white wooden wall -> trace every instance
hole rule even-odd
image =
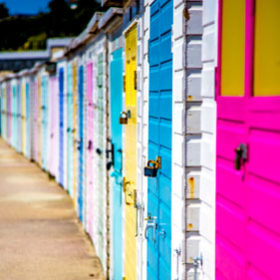
[[[97,105],[98,89],[97,79],[98,73],[98,56],[103,52],[103,98],[103,103],[104,113],[103,117],[104,121],[104,128],[102,133],[103,139],[103,147],[106,147],[106,143],[107,129],[105,124],[106,122],[106,105],[105,90],[106,84],[105,69],[106,51],[105,53],[106,45],[106,36],[102,33],[95,39],[92,46],[93,60],[94,86],[94,92],[93,99],[95,106]],[[94,201],[96,202],[102,200],[104,206],[100,214],[100,208],[97,204],[94,208],[96,215],[97,219],[95,219],[94,232],[94,244],[98,247],[99,233],[96,231],[100,230],[97,225],[98,225],[98,220],[100,219],[104,221],[102,230],[105,242],[106,244],[106,236],[107,232],[106,223],[106,206],[107,208],[106,199],[106,154],[103,150],[102,156],[101,154],[104,173],[103,175],[104,177],[103,185],[104,189],[102,191],[94,182],[94,189],[99,193],[95,195]],[[106,255],[107,249],[105,245],[104,248],[100,248],[100,250],[96,249],[101,259],[102,264],[106,274]],[[94,126],[95,124],[94,131],[98,132],[98,117],[96,109],[94,112]],[[95,171],[98,170],[98,161],[94,161],[94,172],[95,176],[92,180],[95,182],[99,179]],[[94,151],[98,146],[98,134],[96,133],[94,135]],[[96,159],[97,155],[95,152],[94,156]]]
[[[184,155],[185,153],[185,96],[185,46],[186,42],[183,12],[185,0],[173,0],[173,17],[172,40],[173,64],[173,82],[172,119],[172,200],[172,273],[172,280],[179,279],[183,279],[184,271],[184,257],[185,227],[185,216],[184,212],[185,200],[185,185],[184,181],[185,159]]]
[[[201,182],[200,197],[201,201],[200,228],[200,233],[202,237],[201,246],[201,251],[203,254],[203,279],[215,279],[215,204],[216,182],[216,113],[215,90],[215,68],[217,64],[217,24],[218,0],[204,0],[203,5],[203,36],[202,59],[202,73],[201,94],[203,102],[202,105],[202,117],[201,121],[202,139],[202,161]]]
[[[148,158],[148,111],[149,103],[148,105],[149,93],[149,73],[148,50],[150,31],[149,27],[150,25],[150,8],[151,0],[143,0],[142,15],[138,20],[137,43],[137,89],[138,87],[137,94],[137,186],[138,200],[137,202],[140,208],[138,210],[138,226],[137,249],[137,279],[145,280],[146,278],[147,251],[146,242],[144,234],[145,221],[144,220],[147,215],[147,177],[144,176],[144,166],[146,165]]]

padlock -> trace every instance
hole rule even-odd
[[[127,114],[126,112],[121,112],[119,120],[120,125],[121,124],[127,124],[128,123],[128,119]]]
[[[151,177],[156,177],[157,175],[158,169],[162,168],[161,167],[161,157],[157,157],[155,161],[153,160],[149,160],[146,167],[144,169],[144,176]]]
[[[149,161],[147,166],[144,169],[144,175],[148,177],[156,177],[157,175],[157,171],[158,169],[154,166],[156,165],[151,163],[153,161]],[[152,166],[150,165],[152,164]]]

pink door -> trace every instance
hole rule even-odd
[[[247,279],[280,279],[279,259],[280,255],[280,178],[279,174],[280,166],[280,56],[279,48],[280,44],[279,28],[280,0],[275,0],[228,0],[224,1],[220,0],[219,15],[219,56],[216,80],[217,102],[217,178],[216,211],[216,279],[242,280]]]
[[[87,160],[86,167],[87,169],[86,173],[87,201],[87,229],[91,237],[93,238],[93,111],[93,64],[90,62],[87,66],[87,128],[86,133],[87,133],[86,137],[87,137],[86,141],[87,145],[86,156]]]

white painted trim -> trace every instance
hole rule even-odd
[[[185,218],[184,215],[185,199],[184,195],[185,183],[184,173],[185,167],[185,147],[184,143],[185,139],[185,76],[184,62],[185,53],[184,55],[185,46],[183,9],[184,7],[184,0],[179,1],[173,0],[173,16],[172,39],[173,67],[173,82],[172,87],[173,91],[172,98],[172,182],[172,203],[171,215],[172,229],[171,252],[171,279],[174,280],[184,279],[184,262],[184,245],[185,235],[184,222]]]
[[[147,177],[144,176],[144,167],[147,161],[148,155],[148,107],[149,85],[149,72],[148,53],[150,13],[150,5],[144,6],[142,15],[138,19],[137,44],[137,72],[138,76],[137,91],[137,195],[137,203],[139,204],[138,217],[138,226],[137,249],[137,279],[144,280],[146,279],[147,265],[147,246],[144,234],[145,222],[144,218],[147,216]]]

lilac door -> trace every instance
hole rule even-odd
[[[279,261],[280,251],[280,179],[279,174],[280,142],[280,56],[279,47],[280,43],[279,26],[280,2],[276,0],[265,1],[259,0],[229,0],[220,2],[219,23],[219,56],[216,80],[217,102],[217,177],[216,210],[216,279],[240,280],[245,279],[280,279]]]
[[[87,107],[87,126],[86,133],[87,133],[86,137],[87,137],[86,141],[87,145],[86,158],[87,159],[86,166],[87,170],[86,171],[87,205],[87,230],[93,239],[93,132],[93,112],[94,114],[93,107],[93,64],[89,63],[87,66],[87,103],[86,101]]]
[[[50,136],[49,144],[50,142],[49,151],[50,151],[49,156],[49,171],[52,176],[56,176],[57,165],[58,159],[57,155],[58,153],[58,136],[57,129],[59,120],[58,119],[58,85],[57,78],[56,76],[52,76],[51,78],[50,76],[50,90],[49,94],[50,98],[50,129],[49,134],[50,132],[49,138]]]

